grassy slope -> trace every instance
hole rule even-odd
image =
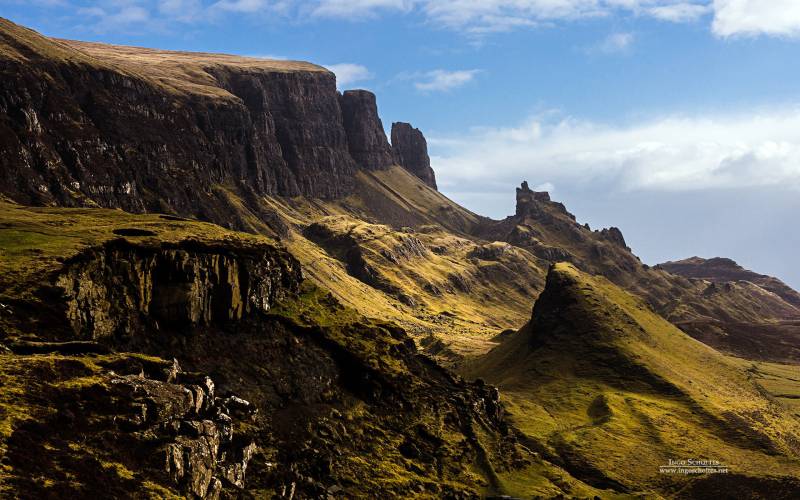
[[[351,355],[387,380],[402,386],[404,395],[420,394],[430,400],[419,403],[413,426],[401,427],[407,413],[393,411],[391,417],[357,400],[342,409],[359,453],[342,446],[338,452],[345,457],[336,462],[335,477],[365,495],[378,490],[396,491],[421,482],[432,489],[418,497],[437,497],[431,492],[447,486],[457,489],[485,488],[485,493],[517,493],[520,488],[547,497],[564,492],[588,498],[605,492],[577,480],[551,462],[510,449],[491,428],[477,419],[473,425],[476,443],[486,457],[474,459],[465,450],[464,437],[449,419],[448,396],[458,395],[464,384],[431,367],[429,372],[442,380],[420,376],[416,370],[426,362],[412,362],[395,354],[406,349],[405,340],[390,324],[369,320],[352,309],[343,307],[327,293],[307,282],[301,295],[276,306],[269,316],[315,336]],[[113,231],[130,228],[153,233],[148,236],[124,237],[142,243],[176,242],[187,239],[212,242],[229,241],[237,246],[270,243],[267,238],[228,231],[218,226],[156,215],[133,215],[114,210],[92,209],[30,208],[3,202],[0,207],[0,274],[3,278],[1,302],[38,300],[28,292],[48,282],[48,274],[60,267],[63,260],[87,248],[121,237]],[[74,356],[50,355],[22,356],[5,354],[0,347],[0,457],[6,455],[5,445],[21,424],[49,421],[55,416],[47,404],[50,392],[58,389],[64,398],[81,396],[70,391],[107,382],[108,374],[103,366],[120,357],[143,356],[136,354]],[[143,496],[162,497],[174,494],[149,481],[147,474],[129,470],[114,458],[114,450],[83,446],[55,437],[36,443],[37,453],[54,447],[53,465],[35,481],[45,490],[71,476],[78,490],[96,473],[105,474],[103,481],[117,488],[136,488]],[[397,451],[408,433],[423,428],[435,439],[445,438],[436,451],[449,466],[432,482],[433,472],[421,469]],[[0,466],[0,491],[19,477],[10,460]],[[243,360],[221,357],[214,360],[212,365],[224,372],[236,374],[234,366]],[[522,457],[522,465],[512,465],[515,456]],[[182,351],[179,357],[192,355]]]
[[[359,192],[347,199],[331,202],[300,199],[263,199],[265,208],[276,211],[292,230],[282,241],[301,262],[308,276],[318,284],[331,291],[340,301],[364,314],[397,322],[418,338],[428,337],[428,342],[447,344],[449,351],[468,356],[482,354],[494,346],[493,338],[503,329],[518,328],[530,314],[530,297],[544,285],[545,263],[522,250],[505,245],[506,251],[496,259],[475,258],[471,252],[488,243],[465,233],[482,219],[430,188],[398,166],[385,171],[359,174]],[[344,264],[328,251],[303,235],[303,229],[313,222],[321,223],[337,234],[349,234],[357,240],[367,262],[389,283],[413,299],[414,305],[401,302],[397,296],[374,288],[349,275]],[[402,244],[410,239],[418,240],[424,247],[423,253],[402,255]],[[389,252],[397,256],[396,262],[386,257]]]
[[[707,458],[723,461],[737,473],[755,476],[800,474],[798,441],[800,422],[780,401],[773,400],[737,362],[694,340],[655,314],[643,302],[601,278],[591,278],[567,264],[558,264],[550,274],[546,290],[535,308],[532,323],[464,371],[471,376],[479,376],[501,387],[516,425],[536,442],[602,481],[609,479],[628,486],[664,492],[677,491],[687,479],[660,475],[657,468],[669,459]]]

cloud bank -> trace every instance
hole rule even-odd
[[[715,0],[713,4],[715,14],[712,27],[714,33],[719,36],[726,37],[738,35],[768,35],[792,37],[800,36],[800,2],[793,0]]]
[[[535,117],[518,126],[505,128],[477,128],[462,136],[430,137],[433,165],[444,188],[459,186],[463,190],[504,189],[525,179],[534,184],[548,183],[557,189],[564,185],[591,191],[603,190],[676,192],[736,188],[774,188],[800,191],[800,106],[787,110],[771,110],[726,116],[706,117],[671,116],[626,126],[614,126],[558,116]]]

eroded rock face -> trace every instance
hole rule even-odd
[[[337,198],[352,192],[357,166],[350,153],[334,74],[311,64],[285,70],[225,62],[200,65],[192,76],[182,73],[180,79],[196,78],[198,82],[181,80],[178,91],[158,76],[159,66],[129,65],[104,59],[101,49],[51,40],[17,26],[4,20],[0,25],[0,192],[25,205],[104,206],[135,212],[169,212],[211,220],[229,226],[233,209],[226,205],[223,186],[242,197],[271,195]],[[385,145],[381,165],[390,163],[389,146]],[[176,64],[167,52],[163,56],[167,64]],[[365,123],[362,128],[369,131],[375,123]],[[92,58],[85,54],[91,48]]]
[[[341,98],[341,105],[344,125],[346,132],[350,154],[359,166],[371,170],[386,168],[393,164],[393,158],[392,149],[388,142],[378,113],[375,95],[369,91],[361,90],[349,90],[344,92]]]
[[[437,189],[435,174],[431,166],[427,146],[427,141],[420,130],[412,127],[410,124],[401,122],[393,123],[391,135],[392,147],[397,158],[398,163],[419,178],[426,184],[434,189]]]
[[[44,498],[48,496],[106,498],[166,497],[178,495],[187,498],[212,500],[234,494],[244,486],[247,468],[257,448],[254,436],[243,430],[255,421],[256,409],[245,412],[237,411],[231,403],[237,396],[216,394],[214,383],[206,375],[183,372],[177,362],[133,354],[114,354],[101,357],[63,356],[55,354],[30,356],[22,360],[5,357],[3,362],[17,366],[12,375],[29,390],[24,397],[45,400],[49,411],[16,426],[4,448],[4,460],[14,464],[12,480],[17,496],[28,498]],[[48,473],[53,479],[48,487],[35,478]],[[41,385],[35,380],[42,377],[47,380]]]
[[[213,217],[214,187],[227,182],[244,191],[258,194],[334,198],[349,193],[356,167],[349,153],[333,76],[325,73],[239,73],[216,70],[220,83],[241,100],[225,100],[200,96],[173,96],[141,79],[104,70],[63,67],[49,68],[35,59],[23,66],[4,64],[0,86],[0,128],[3,132],[2,192],[26,204],[84,205],[87,198],[100,205],[134,211],[164,211],[163,200],[173,212],[186,215],[196,213],[198,206],[208,218]]]
[[[139,375],[114,376],[109,380],[107,397],[113,400],[118,409],[114,420],[122,431],[131,432],[133,436],[145,436],[149,433],[161,434],[166,443],[158,447],[156,457],[161,457],[163,470],[180,490],[194,498],[218,499],[223,487],[222,478],[235,487],[243,487],[247,466],[257,447],[252,437],[236,436],[234,432],[235,421],[249,421],[256,411],[253,407],[249,413],[236,413],[230,401],[244,401],[234,396],[220,398],[215,396],[213,382],[207,376],[194,385],[196,376],[183,373],[174,361],[174,369],[165,370],[165,376],[154,379]]]
[[[55,283],[65,291],[68,321],[79,338],[101,339],[115,336],[124,337],[132,335],[144,322],[157,329],[161,325],[172,325],[184,328],[240,320],[255,311],[267,312],[277,300],[296,290],[302,280],[299,264],[287,254],[269,246],[236,249],[185,243],[177,246],[145,247],[120,241],[111,243],[100,249],[93,249],[68,264]]]

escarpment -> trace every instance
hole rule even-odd
[[[85,205],[87,199],[102,206],[122,208],[129,211],[170,211],[185,215],[213,216],[214,188],[225,183],[255,194],[333,198],[348,193],[356,167],[349,154],[333,74],[310,65],[302,70],[282,71],[269,67],[257,68],[200,64],[198,70],[211,81],[203,85],[191,82],[177,91],[146,75],[147,64],[129,71],[98,63],[105,55],[99,47],[90,46],[92,57],[73,64],[37,55],[23,61],[4,59],[0,97],[3,135],[3,193],[27,204]],[[74,53],[83,54],[87,47],[82,45]],[[42,37],[40,44],[54,43]]]
[[[231,227],[244,228],[231,195],[247,200],[247,208],[259,214],[258,197],[276,196],[336,199],[352,194],[358,169],[387,169],[395,161],[378,116],[374,94],[364,91],[337,92],[334,74],[314,64],[253,59],[217,54],[194,54],[50,39],[0,19],[0,193],[26,205],[95,206],[118,208],[133,212],[166,212],[213,221]]]
[[[67,318],[77,338],[97,339],[130,337],[145,324],[157,329],[161,323],[183,328],[241,320],[257,311],[265,313],[279,300],[298,290],[302,279],[299,263],[289,255],[269,246],[241,248],[187,242],[182,244],[151,246],[130,244],[122,240],[115,240],[98,249],[92,248],[70,260],[56,280],[56,286],[64,290]]]

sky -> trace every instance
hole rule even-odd
[[[365,88],[375,92],[386,129],[394,121],[408,121],[425,132],[441,192],[478,213],[500,219],[514,212],[514,189],[522,180],[564,202],[579,220],[596,227],[618,226],[637,255],[649,264],[695,256],[726,256],[757,272],[776,275],[799,290],[800,195],[800,0],[0,0],[0,15],[51,36],[171,49],[230,53],[258,57],[298,59],[322,64],[336,73],[340,89]]]

